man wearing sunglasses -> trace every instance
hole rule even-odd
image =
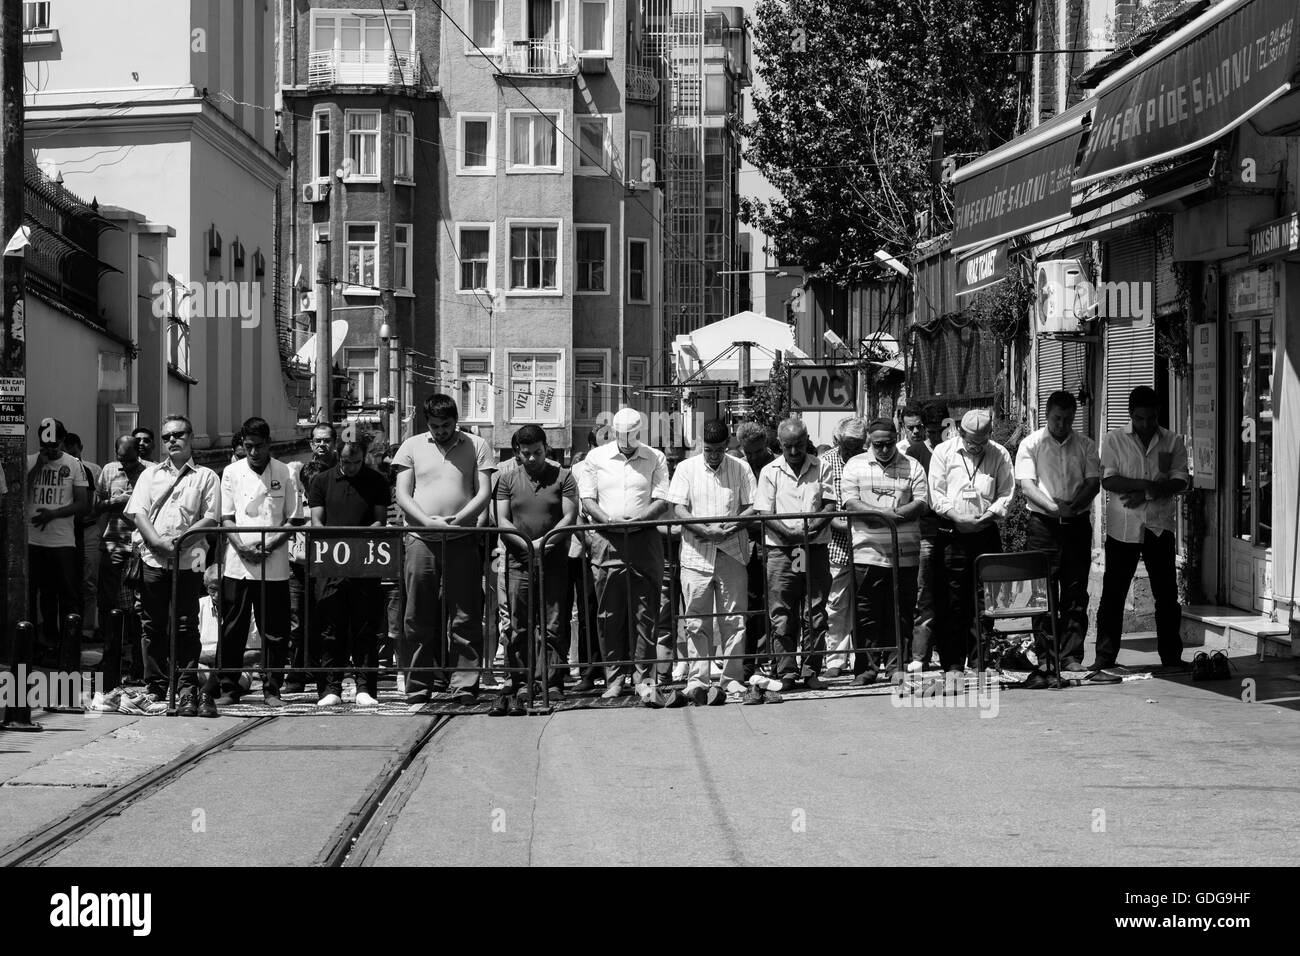
[[[1006,515],[1014,489],[1012,462],[1006,449],[991,440],[992,420],[988,410],[977,409],[966,412],[961,421],[958,435],[935,447],[928,476],[931,506],[940,521],[936,561],[935,602],[946,601],[948,615],[939,642],[941,665],[947,673],[961,675],[964,664],[975,669],[980,628],[974,590],[974,565],[980,555],[1001,552],[1002,546],[997,520]]]
[[[896,427],[890,420],[882,418],[868,424],[868,453],[853,457],[845,467],[841,483],[844,510],[867,515],[882,515],[896,522],[898,548],[895,553],[889,528],[882,521],[852,519],[853,551],[857,596],[854,684],[862,687],[874,683],[879,675],[871,650],[882,644],[888,647],[897,623],[902,630],[904,651],[910,641],[916,602],[920,548],[920,518],[927,508],[928,494],[926,472],[916,460],[898,452]],[[892,585],[895,573],[897,577],[897,599]]]
[[[188,671],[179,678],[183,688],[179,715],[213,717],[218,715],[210,696],[200,701],[197,667],[200,655],[199,602],[202,593],[207,544],[205,535],[192,535],[181,541],[188,532],[217,526],[220,512],[220,481],[212,470],[194,463],[192,456],[192,426],[186,417],[172,414],[162,423],[161,441],[165,456],[160,463],[149,467],[138,479],[123,513],[137,526],[134,543],[140,552],[144,570],[140,590],[142,643],[145,650],[145,696],[122,705],[127,713],[151,716],[165,713],[167,688],[172,666],[177,663]],[[174,572],[176,585],[176,661],[170,658],[169,626]]]

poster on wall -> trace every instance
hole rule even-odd
[[[1216,488],[1217,390],[1217,326],[1213,324],[1198,324],[1193,331],[1192,462],[1193,487],[1211,489]]]

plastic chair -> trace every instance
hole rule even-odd
[[[1004,607],[986,606],[979,613],[979,640],[977,648],[977,670],[984,671],[984,635],[986,626],[992,632],[999,621],[1029,618],[1029,627],[996,630],[997,635],[1036,634],[1038,620],[1046,615],[1052,636],[1055,661],[1055,676],[1060,683],[1060,640],[1051,554],[1042,550],[980,555],[975,562],[975,606],[980,607],[981,592],[986,584],[1004,585],[1029,583],[1031,603]],[[1037,602],[1045,595],[1045,604]]]

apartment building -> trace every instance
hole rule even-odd
[[[508,450],[512,433],[526,422],[541,425],[556,450],[586,449],[586,434],[624,404],[651,410],[641,388],[651,382],[651,357],[661,348],[660,291],[662,204],[653,144],[660,88],[641,53],[644,22],[639,8],[622,0],[468,0],[445,6],[443,56],[438,72],[446,188],[440,192],[439,274],[444,277],[437,358],[425,373],[459,398],[462,417],[499,451]]]
[[[275,153],[273,40],[274,10],[260,0],[194,4],[163,0],[135,0],[129,7],[95,0],[46,0],[24,3],[25,139],[38,165],[75,194],[137,211],[140,222],[167,223],[166,262],[158,262],[138,294],[162,303],[171,343],[166,349],[144,349],[151,330],[132,324],[121,336],[142,347],[134,407],[121,409],[119,424],[133,418],[154,428],[168,412],[185,412],[193,419],[199,448],[227,444],[238,423],[253,413],[267,418],[278,441],[298,435],[280,364],[274,321],[274,209],[283,171]]]
[[[379,4],[318,0],[310,4],[280,0],[277,32],[281,135],[288,157],[287,185],[280,215],[287,308],[283,335],[289,373],[309,385],[316,358],[314,338],[322,290],[328,288],[334,404],[328,415],[334,420],[350,419],[398,441],[412,409],[433,389],[418,368],[433,354],[437,331],[439,285],[436,255],[439,224],[436,199],[443,170],[439,147],[436,75],[441,23],[436,7],[426,3]],[[310,395],[299,400],[316,417]],[[323,264],[328,285],[318,284]]]

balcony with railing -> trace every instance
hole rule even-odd
[[[501,71],[508,75],[536,76],[540,75],[561,76],[575,76],[578,71],[578,58],[573,47],[568,42],[536,39],[514,40],[503,53],[497,55],[496,62]]]
[[[423,85],[421,53],[417,52],[403,52],[329,49],[309,52],[308,83],[311,87],[341,85],[394,86],[415,87]]]
[[[627,99],[636,101],[653,103],[658,99],[659,91],[659,83],[651,71],[645,67],[627,66]]]

